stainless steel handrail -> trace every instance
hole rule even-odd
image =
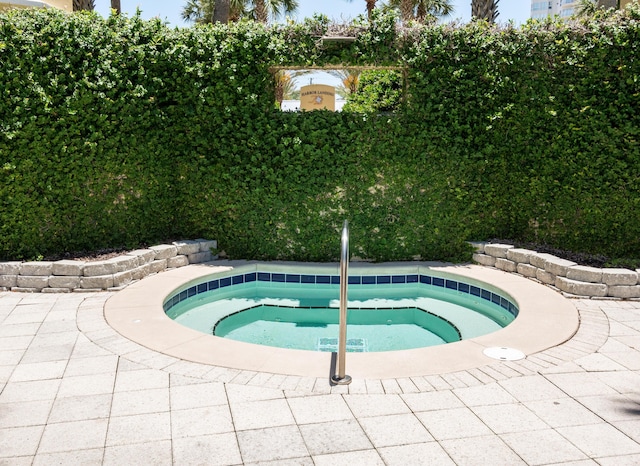
[[[348,221],[344,220],[341,241],[340,279],[340,304],[339,327],[338,354],[337,374],[332,376],[332,381],[337,384],[344,385],[351,383],[351,377],[345,374],[346,352],[347,316],[347,295],[348,275],[349,253],[349,232]]]

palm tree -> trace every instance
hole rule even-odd
[[[376,1],[378,0],[365,0],[368,19],[371,20],[372,15],[374,10],[376,6]],[[346,1],[350,2],[353,0],[347,0]]]
[[[252,3],[254,8],[254,19],[265,24],[269,21],[269,13],[274,18],[279,16],[282,12],[287,13],[293,13],[298,7],[298,0],[253,0],[249,3]]]
[[[389,7],[400,10],[401,19],[405,24],[410,21],[416,20],[422,23],[426,22],[429,16],[446,16],[450,14],[454,11],[452,0],[390,0]]]
[[[480,19],[485,19],[490,23],[494,23],[499,15],[497,7],[499,0],[472,0],[472,17]]]
[[[356,69],[343,68],[345,69],[338,69],[326,70],[327,73],[336,78],[340,79],[341,85],[335,89],[337,94],[346,99],[348,96],[357,92],[359,82],[359,78],[361,71]]]
[[[188,0],[182,11],[182,18],[187,21],[192,21],[199,24],[206,23],[236,21],[242,18],[249,18],[254,19],[263,23],[267,23],[269,19],[269,15],[276,17],[283,13],[290,13],[296,10],[298,6],[298,0]]]
[[[73,11],[83,11],[81,10],[93,11],[95,7],[95,1],[93,0],[73,0],[72,7],[73,5]]]
[[[111,0],[111,9],[116,11],[117,15],[121,13],[121,1],[119,0]]]

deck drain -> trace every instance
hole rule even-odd
[[[524,359],[526,357],[524,353],[516,349],[504,347],[491,347],[483,350],[483,353],[487,356],[494,359],[506,361],[512,361]]]

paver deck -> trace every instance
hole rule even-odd
[[[152,351],[119,335],[105,323],[103,305],[114,293],[76,294],[31,294],[0,292],[0,464],[163,464],[392,465],[446,464],[507,465],[527,464],[640,465],[640,301],[573,300],[580,313],[580,331],[566,343],[515,362],[499,362],[469,370],[426,376],[379,380],[354,379],[350,386],[330,386],[328,378],[299,377],[239,370],[189,362]]]

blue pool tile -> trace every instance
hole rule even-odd
[[[437,277],[433,277],[432,282],[433,285],[436,286],[440,287],[444,287],[444,282],[446,281],[442,278]]]
[[[220,279],[220,288],[230,286],[231,284],[231,277],[227,277]]]
[[[418,275],[416,274],[412,274],[414,275],[407,275],[406,278],[406,282],[409,283],[417,283],[418,281]]]
[[[196,286],[191,286],[187,291],[187,296],[190,297],[195,296],[197,292]]]
[[[313,275],[301,275],[301,283],[314,284],[315,282],[315,276]]]
[[[269,273],[262,272],[258,272],[258,281],[264,281],[268,282],[271,281],[271,274]]]
[[[232,284],[234,285],[244,283],[244,275],[238,275],[232,277]]]
[[[214,290],[219,288],[219,280],[212,280],[208,282],[208,289],[209,291]]]
[[[508,300],[502,297],[500,299],[500,304],[504,309],[509,310],[509,304],[510,304]]]
[[[495,304],[500,305],[501,301],[501,297],[498,295],[494,293],[491,293],[491,301]]]
[[[432,284],[432,277],[427,275],[420,275],[420,283],[427,284],[429,285]]]
[[[348,279],[348,284],[358,285],[361,284],[361,276],[349,276]]]
[[[197,293],[199,294],[208,291],[207,284],[206,282],[197,285]]]
[[[470,292],[469,288],[470,288],[468,284],[464,283],[459,283],[458,286],[458,290],[461,292],[465,293],[469,293]]]
[[[445,283],[446,288],[454,290],[457,290],[458,284],[458,282],[451,280],[446,280]]]
[[[481,289],[481,297],[486,300],[491,301],[491,295],[492,293],[487,290],[483,289]]]
[[[362,284],[375,284],[376,282],[376,277],[374,276],[362,276]]]
[[[180,302],[180,298],[179,294],[175,295],[174,295],[171,300],[171,308]]]
[[[181,302],[187,299],[187,290],[183,290],[179,295],[179,302]]]
[[[251,272],[253,273],[248,273],[244,275],[245,282],[252,282],[256,281],[257,274],[255,273],[257,272]]]
[[[330,276],[326,275],[319,275],[317,276],[316,277],[316,283],[319,284],[329,284],[331,283],[331,279]]]
[[[300,283],[300,275],[298,274],[286,274],[286,278],[285,279],[287,283]]]
[[[271,277],[271,281],[274,282],[284,283],[286,279],[286,278],[285,274],[279,273],[273,273]]]
[[[392,283],[406,283],[406,276],[404,275],[396,275],[392,276]]]
[[[480,297],[481,293],[481,289],[478,287],[471,285],[470,288],[470,294]]]
[[[387,284],[391,283],[391,276],[385,275],[381,276],[377,276],[377,284]]]
[[[340,284],[340,277],[338,276],[331,276],[331,284]]]

